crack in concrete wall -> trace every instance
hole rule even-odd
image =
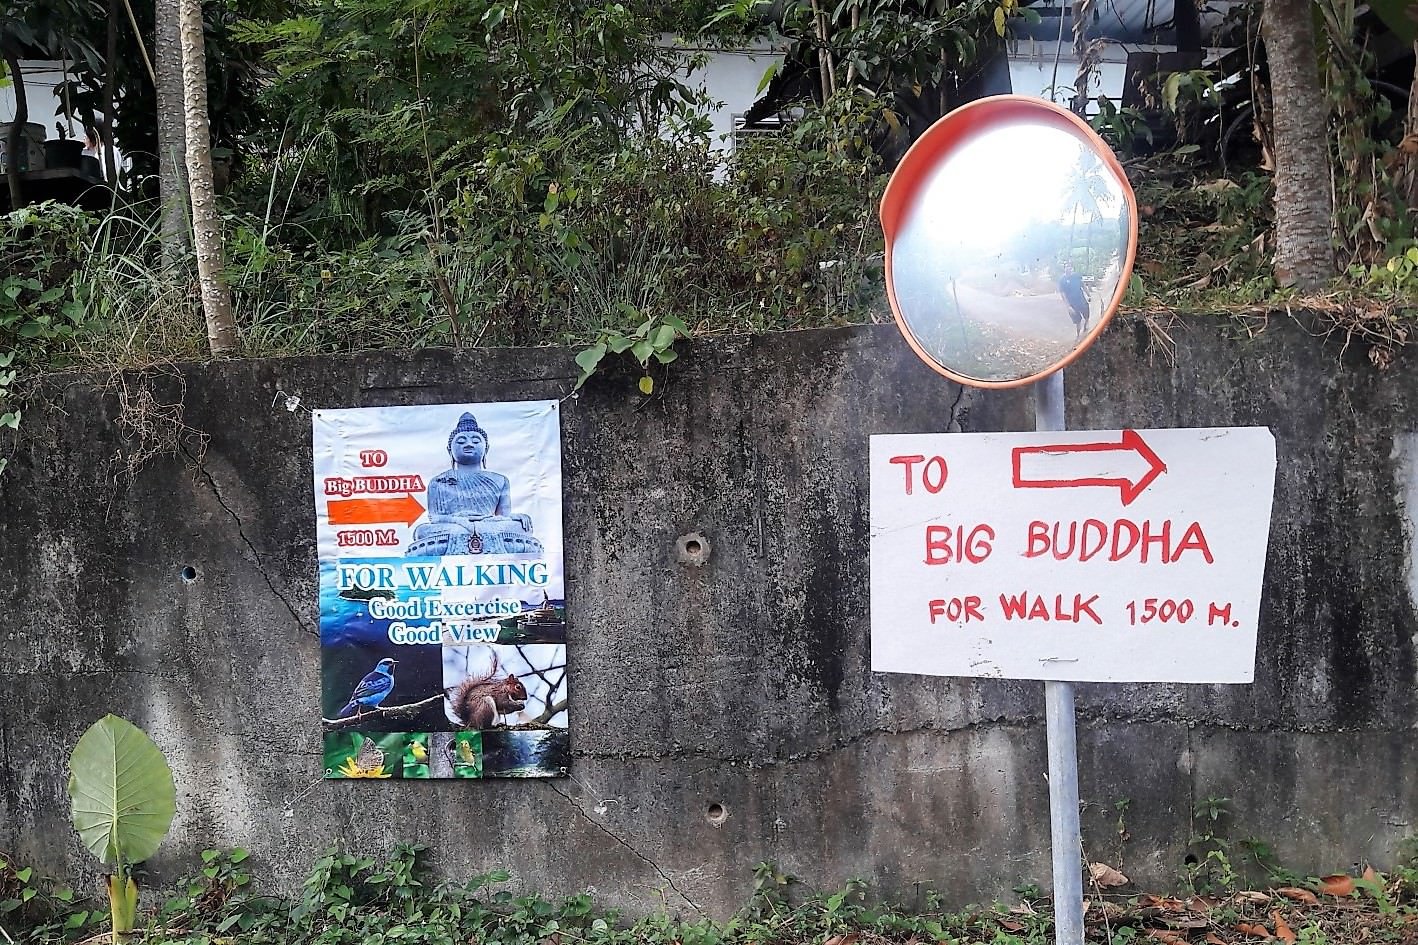
[[[674,879],[658,864],[609,828],[606,824],[588,814],[574,798],[560,788],[556,782],[546,782],[552,790],[567,801],[568,805],[572,808],[586,821],[652,869],[659,875],[666,885],[697,913],[701,916],[705,914],[703,909],[675,883]]]
[[[215,478],[205,464],[200,464],[197,468],[210,488],[214,497],[235,523],[238,536],[250,555],[250,560],[272,593],[285,607],[299,629],[318,639],[319,633],[308,619],[302,617],[286,595],[282,593],[265,567],[262,555],[246,534],[242,520],[233,507],[226,502]]]

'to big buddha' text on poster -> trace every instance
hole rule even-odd
[[[321,410],[314,412],[314,482],[320,579],[324,769],[329,778],[537,777],[566,775],[569,759],[559,411],[555,400]]]

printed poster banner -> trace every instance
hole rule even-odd
[[[319,410],[314,412],[314,482],[319,563],[325,776],[331,778],[461,778],[565,776],[569,759],[559,412],[556,400],[473,404]]]

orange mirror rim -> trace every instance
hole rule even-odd
[[[1031,384],[1067,366],[1086,351],[1116,312],[1130,282],[1138,241],[1138,213],[1136,199],[1125,172],[1113,153],[1087,123],[1067,109],[1041,99],[1015,95],[1001,95],[980,99],[957,108],[933,124],[909,149],[889,180],[878,212],[885,237],[885,269],[888,300],[898,328],[916,355],[935,371],[960,384],[983,388],[1010,388]],[[1128,207],[1128,240],[1118,284],[1097,323],[1068,355],[1040,372],[1019,379],[996,381],[973,378],[952,372],[927,353],[911,331],[898,306],[893,277],[893,241],[928,177],[954,150],[983,131],[1022,120],[1058,128],[1080,138],[1116,177]]]

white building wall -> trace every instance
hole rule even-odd
[[[24,78],[30,122],[44,125],[45,137],[51,139],[60,137],[55,127],[56,122],[62,122],[66,127],[69,137],[82,140],[85,132],[78,121],[67,120],[62,117],[61,96],[59,89],[63,79],[62,62],[56,61],[25,60],[20,63]],[[7,80],[0,89],[0,122],[10,122],[15,115],[16,103],[15,89],[11,81]]]
[[[688,45],[668,35],[663,40],[682,52],[686,63],[687,83],[705,93],[713,102],[708,113],[712,125],[711,145],[714,149],[726,152],[731,151],[735,117],[745,112],[761,95],[760,86],[768,69],[783,61],[784,55],[767,44],[741,49],[715,49]],[[688,65],[696,59],[701,61],[691,73]]]

